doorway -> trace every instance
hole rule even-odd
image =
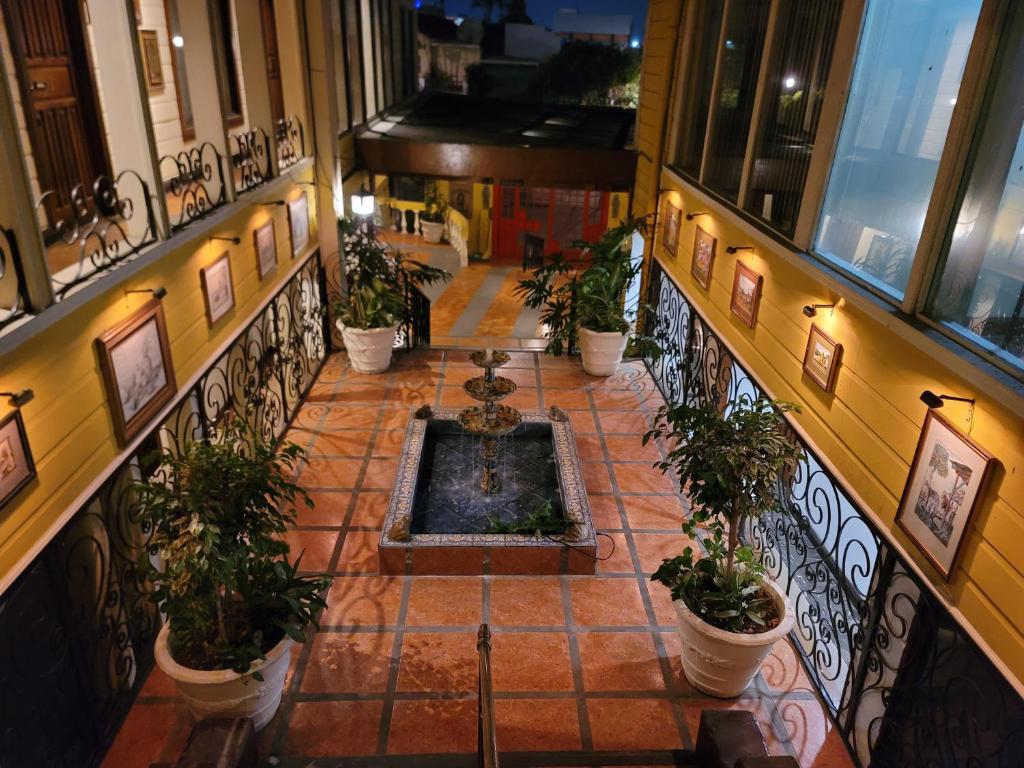
[[[46,216],[51,227],[73,214],[72,191],[80,184],[87,191],[97,177],[110,174],[110,165],[85,31],[81,0],[2,0],[37,177],[41,192],[53,191],[46,206]]]
[[[262,27],[272,121],[276,127],[285,117],[285,111],[276,19],[274,0],[260,0]]]

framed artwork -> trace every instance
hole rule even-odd
[[[15,410],[0,421],[0,508],[2,508],[36,476],[34,461],[31,454],[20,410]]]
[[[666,206],[667,206],[663,234],[663,245],[666,251],[674,257],[676,255],[678,242],[682,211],[671,203],[667,201]]]
[[[706,290],[710,287],[716,251],[717,240],[711,236],[698,225],[696,231],[691,266],[691,274],[700,287]]]
[[[763,277],[742,263],[737,261],[731,299],[731,311],[750,328],[755,328],[762,291]]]
[[[209,266],[200,270],[200,277],[208,323],[211,327],[229,311],[234,307],[235,301],[229,253],[225,251],[220,257]]]
[[[309,221],[308,198],[304,194],[288,203],[288,216],[293,258],[303,252],[309,243]]]
[[[276,241],[275,229],[273,220],[269,220],[254,231],[254,246],[257,258],[257,266],[260,280],[264,279],[275,271],[277,264]]]
[[[921,434],[908,479],[896,516],[896,523],[914,542],[945,579],[949,580],[971,518],[981,496],[993,459],[989,454],[944,418],[929,409]]]
[[[102,335],[96,342],[99,359],[119,445],[123,447],[136,436],[176,392],[176,386],[162,303],[154,298],[127,318]]]
[[[150,89],[160,89],[165,85],[161,61],[157,34],[156,30],[139,30],[141,51],[148,85]]]
[[[803,371],[826,392],[832,392],[834,388],[843,353],[843,346],[837,343],[816,325],[812,324],[803,362]]]

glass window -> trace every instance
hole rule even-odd
[[[749,212],[763,219],[788,236],[793,236],[811,156],[832,55],[833,46],[842,9],[842,0],[819,0],[813,3],[785,0],[781,5],[764,87],[765,91],[755,155],[753,160],[745,207]]]
[[[721,27],[724,0],[712,0],[711,2],[691,4],[690,8],[696,17],[693,24],[692,44],[685,74],[685,84],[681,95],[682,105],[676,159],[678,167],[696,177],[699,173],[703,151]]]
[[[869,0],[858,56],[814,247],[818,253],[899,299],[904,293],[920,235],[982,0]]]
[[[951,237],[949,250],[930,297],[928,314],[1012,364],[1024,369],[1024,176],[1024,4],[1017,3],[993,72],[997,73],[986,118],[976,136],[977,148],[970,176]]]
[[[762,54],[770,3],[766,0],[732,0],[725,24],[723,48],[720,58],[717,91],[715,95],[707,162],[703,180],[706,185],[735,202],[738,196]]]

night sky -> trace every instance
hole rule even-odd
[[[630,14],[633,18],[633,36],[642,39],[648,0],[527,0],[527,11],[534,23],[550,27],[556,10],[566,8],[573,8],[581,13]],[[469,15],[480,18],[483,12],[479,9],[472,9],[472,0],[445,0],[444,7],[447,15]]]

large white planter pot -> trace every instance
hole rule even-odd
[[[271,720],[279,706],[290,661],[293,641],[286,636],[266,654],[266,660],[254,662],[247,674],[239,674],[230,670],[195,670],[177,663],[172,657],[168,646],[169,624],[165,623],[158,635],[155,647],[155,660],[160,669],[175,681],[179,692],[193,716],[198,719],[214,716],[251,718],[257,732]],[[261,672],[262,682],[253,678],[252,672]]]
[[[424,221],[421,219],[420,223],[424,241],[428,243],[440,243],[444,234],[445,226],[444,222],[436,222]]]
[[[397,327],[365,330],[345,327],[339,320],[336,325],[341,331],[351,365],[359,373],[374,374],[386,371],[390,365]]]
[[[622,359],[628,340],[628,335],[614,332],[596,332],[582,327],[579,332],[579,343],[583,368],[589,374],[597,376],[609,376],[615,373]]]
[[[687,680],[699,690],[716,697],[729,698],[739,696],[747,687],[776,642],[789,634],[794,622],[794,613],[788,598],[774,582],[765,579],[764,585],[774,598],[781,619],[778,625],[770,631],[757,634],[734,633],[714,627],[702,620],[681,601],[674,601],[682,644],[681,661]]]

